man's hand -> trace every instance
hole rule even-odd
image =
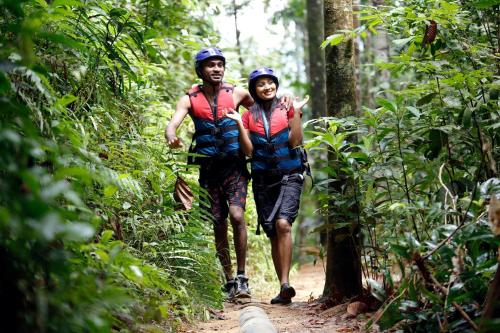
[[[182,148],[183,146],[182,140],[175,136],[172,137],[168,137],[167,140],[168,146],[173,149],[178,148]]]
[[[223,110],[223,115],[227,116],[226,117],[235,121],[238,123],[242,121],[241,114],[233,109],[231,108],[227,108]]]

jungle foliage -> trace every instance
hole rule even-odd
[[[387,35],[389,61],[372,63],[366,53],[361,55],[360,77],[374,76],[372,86],[360,86],[375,92],[375,106],[363,105],[361,117],[327,118],[311,121],[310,132],[314,137],[309,143],[310,148],[333,151],[335,159],[322,169],[327,177],[317,185],[320,193],[325,193],[328,183],[347,179],[353,186],[344,186],[335,193],[334,210],[336,222],[322,228],[345,228],[342,217],[348,216],[360,222],[363,238],[360,254],[363,261],[363,274],[369,284],[371,292],[383,305],[372,321],[384,329],[402,329],[413,332],[464,331],[471,330],[480,317],[489,283],[498,267],[497,254],[499,239],[492,234],[488,225],[486,206],[491,196],[500,193],[499,165],[500,121],[499,105],[500,75],[499,51],[499,1],[448,1],[406,0],[363,5],[357,13],[360,25],[352,31],[339,31],[326,39],[324,46],[337,44],[355,37],[366,46],[381,32]],[[329,197],[325,196],[323,210],[326,214]],[[491,331],[498,330],[498,322],[491,322]],[[385,74],[391,78],[387,81],[376,80]]]
[[[2,320],[4,328],[12,327],[11,332],[60,332],[159,331],[172,330],[182,321],[205,314],[207,307],[221,306],[222,296],[207,215],[197,205],[188,213],[176,210],[172,195],[173,182],[186,157],[167,154],[163,136],[166,120],[172,112],[176,100],[195,79],[192,67],[192,54],[203,45],[214,43],[211,23],[201,18],[210,11],[206,1],[61,0],[2,0],[0,5],[0,247]]]

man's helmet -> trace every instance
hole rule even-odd
[[[276,88],[280,87],[279,86],[279,82],[278,78],[274,73],[273,69],[266,67],[262,67],[252,71],[249,75],[248,88],[250,93],[254,100],[256,100],[257,96],[255,86],[257,79],[261,77],[268,77],[272,79],[276,85]]]
[[[201,50],[196,54],[195,59],[195,69],[197,74],[201,79],[201,65],[203,61],[214,58],[217,58],[222,60],[225,67],[225,58],[220,49],[216,47],[209,47]]]

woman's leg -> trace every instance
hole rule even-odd
[[[292,253],[292,243],[291,224],[287,220],[283,219],[278,219],[276,222],[276,229],[277,233],[276,240],[276,261],[275,266],[279,281],[281,286],[282,285],[289,282],[289,274],[291,265]],[[274,254],[273,257],[274,260]]]
[[[281,276],[282,272],[281,265],[279,250],[278,239],[278,237],[279,236],[275,235],[270,238],[271,244],[271,251],[273,263],[274,265],[278,280],[281,281]]]

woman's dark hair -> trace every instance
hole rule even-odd
[[[256,99],[255,102],[250,109],[251,114],[255,122],[257,122],[263,110],[265,113],[270,112],[276,108],[279,103],[277,97],[273,97],[275,98],[273,100],[265,101],[260,99]]]

